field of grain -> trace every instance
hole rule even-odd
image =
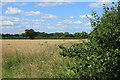
[[[67,71],[67,67],[69,67],[69,65],[75,65],[74,60],[69,58],[68,57],[64,58],[61,56],[59,54],[61,50],[59,49],[58,45],[62,45],[61,44],[68,46],[74,43],[81,43],[83,40],[2,40],[2,74],[3,72],[2,77],[5,78],[60,78],[71,77],[66,73]],[[85,38],[84,40],[87,41]]]

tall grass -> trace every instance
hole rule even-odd
[[[61,40],[51,41],[48,40],[44,41],[40,41],[24,40],[20,41],[14,40],[16,41],[8,40],[3,40],[3,44],[2,60],[2,77],[5,78],[70,78],[71,76],[67,74],[68,67],[74,65],[75,65],[74,60],[68,57],[64,58],[63,57],[59,55],[60,49],[58,47],[59,44],[67,45],[66,46],[71,44],[70,41],[65,41]],[[75,41],[72,42],[79,42],[79,40]]]

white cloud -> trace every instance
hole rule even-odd
[[[74,19],[75,17],[74,16],[70,16],[70,19]]]
[[[76,21],[72,23],[78,25],[82,23],[81,21]]]
[[[23,29],[28,29],[32,28],[37,29],[41,29],[42,27],[42,30],[44,26],[45,27],[50,26],[50,24],[45,22],[45,20],[39,19],[34,19],[24,18],[24,17],[20,19],[16,17],[11,17],[4,16],[0,17],[0,19],[3,19],[1,21],[3,22],[1,23],[0,24],[1,25],[5,28],[3,29],[9,29],[13,28],[18,29],[22,28]]]
[[[63,30],[69,27],[70,26],[65,25],[64,26],[58,27],[59,26],[54,27],[52,26],[48,26],[48,29],[60,30]]]
[[[14,3],[15,6],[26,6],[27,4],[28,3],[22,2],[23,3],[19,2]]]
[[[48,29],[53,29],[58,30],[62,30],[62,28],[60,27],[50,27],[49,25]]]
[[[25,25],[27,29],[28,28],[32,26],[31,25]]]
[[[13,26],[15,24],[11,21],[2,21],[2,25],[5,26],[3,25],[8,26]]]
[[[58,17],[54,15],[50,14],[45,14],[38,11],[34,12],[36,11],[29,11],[31,12],[27,12],[23,13],[26,15],[24,16],[30,16],[39,17],[45,19],[57,19]]]
[[[90,21],[89,23],[84,24],[88,26],[91,25]]]
[[[88,17],[91,18],[93,18],[93,16],[89,15],[80,15],[80,18],[84,19],[88,19]]]
[[[10,27],[4,27],[7,29],[15,28],[16,27],[12,27],[8,26]]]
[[[103,4],[105,4],[109,6],[109,4],[110,6],[112,2],[111,2],[108,0],[100,0],[95,3],[92,3],[87,6],[95,8],[99,8],[103,7]]]
[[[57,27],[59,26],[52,27],[54,26],[48,26],[48,29],[57,30],[62,30],[75,29],[80,29],[80,27],[76,26],[72,27],[74,26],[68,25],[65,25],[61,26]]]
[[[23,18],[22,21],[23,21],[21,25],[26,27],[27,28],[32,28],[39,29],[40,28],[49,26],[50,24],[45,22],[45,20],[37,19],[27,19]]]
[[[46,21],[38,19],[31,20],[34,22],[39,22],[44,23]]]
[[[1,0],[1,2],[17,2],[19,0]]]
[[[55,19],[59,18],[55,15],[49,14],[45,14],[38,11],[36,11],[24,12],[24,11],[17,8],[8,7],[8,8],[5,12],[5,14],[14,15],[19,15],[24,14],[22,15],[28,16],[39,17],[45,19]]]
[[[43,2],[72,2],[72,0],[40,0]]]
[[[1,27],[2,23],[0,20],[0,25]]]
[[[23,13],[23,11],[17,8],[8,7],[6,11],[5,10],[5,14],[14,15],[24,14]]]
[[[62,22],[58,22],[57,26],[58,24],[58,26],[61,25],[78,25],[83,23],[80,21],[74,21],[74,22],[70,20],[63,20]]]
[[[24,2],[19,2],[16,0],[1,0],[2,2],[0,5],[1,6],[5,6],[9,4],[10,3],[14,3],[15,6],[26,6],[28,4]]]
[[[75,4],[72,2],[42,2],[38,4],[35,4],[35,7],[46,7],[59,6],[65,6]]]
[[[19,27],[24,28],[39,28],[45,26],[49,26],[50,24],[49,23],[45,23],[45,21],[40,19],[32,19],[22,18],[20,19],[16,17],[11,17],[4,16],[0,17],[1,20],[2,18],[1,22],[2,20],[2,23],[0,23],[3,27],[8,27],[9,26],[17,28],[21,28]]]
[[[2,19],[0,23],[0,25],[2,28],[3,30],[4,28],[3,32],[6,31],[4,32],[9,31],[14,32],[18,32],[19,29],[23,29],[20,31],[24,31],[25,29],[29,29],[33,28],[35,30],[44,30],[44,27],[48,28],[47,27],[51,25],[44,20],[40,19],[31,19],[23,17],[24,18],[10,17],[6,16],[2,16],[1,18],[0,16],[0,19]]]
[[[1,22],[2,20],[2,26],[13,26],[21,24],[20,23],[20,19],[15,17],[11,17],[3,16],[1,17],[0,18]]]
[[[59,23],[55,26],[61,26],[63,24],[59,24]]]
[[[54,15],[50,14],[43,14],[43,16],[41,16],[41,18],[46,19],[57,19],[58,17]]]
[[[30,20],[23,20],[25,21],[21,24],[28,25],[38,25],[45,24],[44,20],[34,19],[33,20],[29,19]]]
[[[65,25],[60,28],[67,28],[69,26]]]
[[[27,16],[40,16],[42,14],[38,11],[34,12],[36,11],[31,11],[29,12],[25,12],[24,15]]]
[[[15,21],[19,21],[20,19],[16,17],[12,17],[8,16],[10,17],[4,16],[2,16],[1,18],[0,16],[1,20],[8,20]]]

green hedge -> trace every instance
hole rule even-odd
[[[68,74],[76,78],[80,78],[80,80],[120,80],[120,15],[119,17],[120,11],[120,3],[119,1],[119,6],[115,5],[114,7],[114,5],[110,8],[104,6],[104,13],[102,17],[100,18],[93,10],[93,12],[92,16],[95,18],[91,19],[91,23],[93,28],[93,30],[90,34],[90,41],[88,42],[84,42],[79,44],[75,44],[68,48],[64,47],[64,45],[60,45],[59,48],[62,49],[62,52],[59,54],[65,57],[67,56],[68,57],[75,59],[75,61],[76,65],[72,66],[69,67]]]

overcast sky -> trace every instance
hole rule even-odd
[[[2,16],[0,16],[0,19],[2,22],[0,25],[2,24],[2,33],[13,33],[11,34],[19,33],[23,33],[25,29],[33,29],[36,31],[49,33],[58,32],[67,32],[72,33],[85,31],[85,32],[89,33],[91,29],[90,20],[85,16],[88,15],[88,17],[92,18],[91,13],[92,15],[92,10],[96,11],[98,15],[100,15],[101,16],[103,12],[103,8],[102,7],[104,3],[108,4],[106,5],[111,5],[111,1],[110,3],[109,0],[106,0],[106,2],[17,2],[6,3],[2,3]]]

